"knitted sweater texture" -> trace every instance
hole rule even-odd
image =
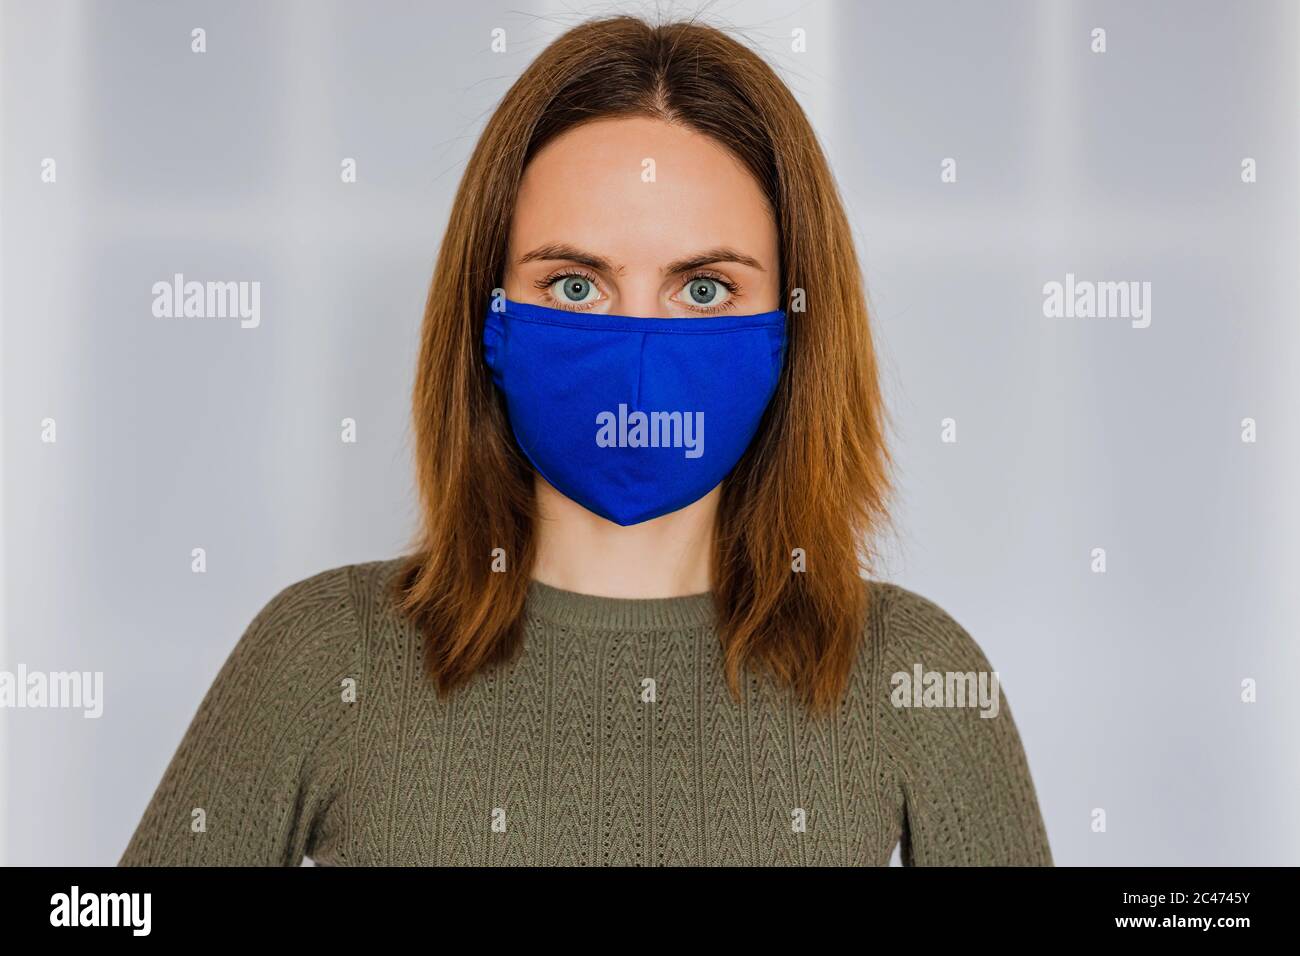
[[[812,719],[785,689],[760,672],[746,671],[741,701],[726,686],[710,596],[642,600],[603,598],[530,584],[522,653],[444,698],[423,677],[421,641],[388,596],[399,559],[335,568],[286,587],[260,611],[232,651],[194,715],[120,860],[120,865],[300,865],[306,856],[319,865],[886,865],[898,844],[906,865],[1052,865],[1049,844],[1019,735],[1003,692],[993,683],[996,710],[971,706],[899,706],[898,675],[920,671],[977,675],[993,671],[978,645],[954,619],[929,600],[896,585],[869,581],[871,608],[847,695],[836,715]]]

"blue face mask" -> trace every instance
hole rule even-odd
[[[566,497],[620,526],[637,524],[683,508],[707,494],[734,468],[750,443],[777,384],[786,345],[785,312],[692,318],[641,318],[558,309],[494,298],[487,312],[484,333],[485,358],[505,399],[516,442],[540,475]]]

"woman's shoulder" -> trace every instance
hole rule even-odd
[[[984,650],[957,617],[934,599],[896,583],[870,579],[864,581],[869,593],[869,606],[867,644],[876,646],[893,664],[904,658],[910,665],[921,663],[927,670],[952,671],[988,670],[989,662]]]
[[[281,587],[257,611],[234,652],[233,658],[254,657],[264,661],[272,656],[286,663],[297,662],[307,669],[312,665],[331,667],[350,657],[365,637],[365,630],[380,617],[393,609],[392,586],[406,559],[392,558],[336,566],[310,574]]]
[[[403,556],[387,559],[339,565],[310,574],[280,588],[267,602],[261,613],[275,613],[282,617],[316,617],[328,615],[330,611],[374,600],[383,600],[408,559]]]

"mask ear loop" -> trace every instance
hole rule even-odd
[[[781,377],[785,367],[789,341],[788,328],[788,316],[782,309],[782,320],[777,337],[777,346],[773,351],[773,371],[772,394],[774,394],[779,386]]]
[[[495,380],[497,376],[496,359],[503,342],[503,329],[498,319],[494,321],[495,313],[489,312],[485,318],[483,331],[482,342],[484,359]]]

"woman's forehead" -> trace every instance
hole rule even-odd
[[[675,259],[704,247],[734,247],[762,260],[775,254],[776,231],[767,202],[757,182],[735,156],[711,138],[685,127],[642,116],[594,121],[568,130],[537,153],[524,172],[511,229],[511,254],[516,257],[545,242],[567,242],[595,252],[617,264]]]

